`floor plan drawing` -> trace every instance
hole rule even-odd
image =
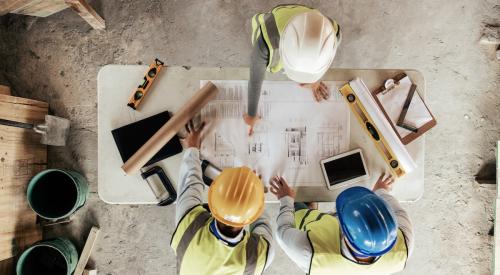
[[[277,174],[284,176],[291,183],[297,186],[310,185],[324,185],[321,169],[319,165],[320,160],[349,150],[349,129],[350,110],[336,89],[343,83],[337,82],[324,82],[329,88],[331,95],[328,100],[319,103],[315,101],[310,90],[301,87],[296,83],[288,81],[264,81],[259,103],[258,114],[261,118],[255,127],[253,135],[248,136],[248,127],[243,120],[243,115],[246,111],[247,105],[247,81],[231,80],[211,80],[219,89],[219,95],[201,110],[201,119],[208,123],[207,132],[203,141],[201,150],[202,156],[220,168],[240,166],[244,165],[256,170],[262,177],[264,182],[268,182],[269,178]],[[202,80],[199,84],[203,85],[206,81]]]
[[[216,132],[213,134],[214,138],[214,149],[215,155],[213,156],[217,159],[218,163],[217,162],[218,167],[231,167],[234,165],[234,161],[235,153],[234,147],[230,142],[226,141],[222,135]]]
[[[307,135],[307,130],[305,126],[303,127],[295,127],[285,128],[285,136],[287,148],[287,156],[289,161],[296,165],[308,165],[307,156],[307,143],[306,139]]]

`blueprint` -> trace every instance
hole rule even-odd
[[[324,186],[325,183],[320,165],[321,160],[349,150],[350,130],[350,111],[337,89],[343,82],[325,81],[331,94],[329,100],[319,103],[315,101],[310,90],[300,87],[297,83],[289,81],[265,81],[262,89],[258,112],[262,119],[257,123],[252,136],[248,136],[248,127],[242,119],[247,107],[247,81],[229,80],[210,80],[220,89],[217,97],[203,108],[201,112],[201,119],[207,122],[207,127],[201,150],[202,157],[220,168],[240,166],[244,165],[256,170],[262,176],[263,182],[268,182],[269,178],[275,175],[284,176],[293,186]],[[202,80],[200,86],[207,82]]]

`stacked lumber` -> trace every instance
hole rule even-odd
[[[9,266],[13,259],[8,259],[17,255],[28,246],[42,238],[41,228],[36,223],[36,215],[29,207],[26,196],[26,190],[29,180],[38,172],[46,168],[47,158],[47,146],[40,144],[40,136],[32,130],[0,125],[0,262],[0,268],[1,274],[8,274]],[[0,118],[14,121],[32,123],[42,121],[48,112],[48,103],[8,95],[6,91],[11,90],[0,85]]]
[[[42,17],[46,17],[53,14],[65,9],[69,7],[64,0],[2,0],[0,3],[0,15],[3,15],[7,13],[13,13],[33,16]]]
[[[105,29],[105,20],[84,0],[0,0],[0,16],[8,13],[12,13],[26,15],[41,17],[46,17],[70,7],[88,23],[95,29],[101,30]]]

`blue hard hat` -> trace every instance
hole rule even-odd
[[[351,187],[340,193],[336,201],[336,208],[342,231],[352,248],[359,254],[372,257],[380,256],[391,250],[395,243],[397,238],[398,226],[393,211],[383,199],[367,188],[361,187]]]

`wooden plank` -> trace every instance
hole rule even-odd
[[[94,246],[98,237],[100,230],[97,226],[93,226],[89,234],[82,252],[73,275],[82,275],[89,259]]]
[[[500,178],[500,141],[497,141],[496,154],[496,176],[497,198],[495,201],[494,210],[495,219],[494,220],[494,247],[493,251],[494,256],[493,261],[493,270],[492,274],[496,275],[500,275],[500,194],[499,190]]]
[[[8,13],[14,10],[22,7],[28,4],[34,0],[1,0],[0,3],[0,16]]]
[[[0,85],[0,94],[5,95],[11,95],[11,91],[10,87],[4,85]]]
[[[89,24],[95,29],[100,30],[106,29],[105,28],[105,20],[84,0],[65,0],[65,2]]]
[[[5,95],[0,95],[0,118],[5,119],[21,122],[25,122],[32,123],[36,121],[44,121],[46,115],[48,110],[48,104],[44,102],[34,100],[11,96]]]
[[[29,181],[35,174],[46,168],[47,158],[47,147],[39,143],[40,136],[31,130],[0,125],[0,260],[6,259],[16,255],[29,245],[41,239],[42,235],[41,229],[36,223],[36,215],[29,207],[26,197],[26,188]],[[5,95],[0,95],[0,118],[23,122],[43,121],[45,116],[48,112],[48,104],[43,102]]]
[[[15,269],[16,259],[14,257],[1,261],[0,262],[0,274],[5,275],[15,275]]]
[[[31,0],[29,2],[10,11],[12,13],[27,15],[41,17],[46,17],[65,9],[69,6],[62,0]]]
[[[87,270],[86,268],[83,272],[83,275],[97,275],[97,270]]]
[[[495,207],[494,205],[495,212],[494,233],[494,250],[493,269],[493,274],[498,275],[500,275],[500,199],[497,198],[495,201]]]

